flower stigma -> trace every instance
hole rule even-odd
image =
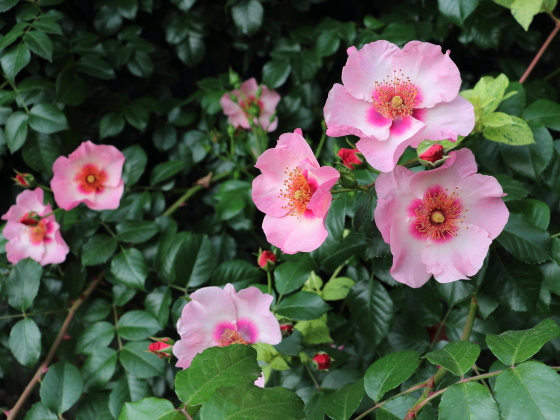
[[[237,331],[232,330],[228,328],[226,328],[220,339],[216,340],[219,343],[218,346],[223,347],[233,344],[242,344],[246,345],[250,344],[248,341],[244,340],[241,334]]]
[[[415,226],[417,231],[424,237],[429,237],[433,239],[447,239],[453,236],[457,236],[457,232],[459,228],[457,224],[462,222],[461,214],[465,211],[458,200],[457,187],[450,195],[447,189],[434,192],[428,191],[421,203],[415,210],[416,217]]]
[[[289,203],[281,208],[289,210],[289,215],[294,216],[298,216],[306,211],[308,202],[310,201],[312,195],[310,187],[306,179],[298,167],[291,171],[286,167],[286,171],[283,172],[288,175],[288,179],[284,181],[285,189],[280,191],[279,198],[287,200]]]
[[[375,82],[375,92],[373,98],[373,105],[376,111],[388,119],[395,119],[410,116],[414,108],[417,104],[416,98],[418,91],[411,82],[409,78],[405,79],[404,75],[395,71],[392,80],[388,77],[381,82]]]

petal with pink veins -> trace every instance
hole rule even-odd
[[[390,271],[391,276],[397,281],[406,284],[411,287],[418,288],[425,284],[430,279],[431,273],[426,272],[426,266],[422,259],[422,253],[425,248],[426,240],[422,238],[419,238],[410,232],[414,228],[412,220],[404,220],[400,219],[391,226],[390,241],[390,248],[393,255],[393,264]]]

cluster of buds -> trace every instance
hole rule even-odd
[[[321,371],[322,370],[328,370],[330,367],[331,363],[334,359],[331,358],[327,353],[323,352],[319,352],[313,356],[312,360],[317,370]]]
[[[168,358],[172,356],[172,348],[175,343],[172,339],[165,337],[161,338],[157,337],[149,337],[156,342],[148,344],[148,351],[155,354],[160,358]]]
[[[260,248],[259,250],[257,262],[260,268],[261,268],[265,271],[268,272],[272,271],[276,263],[276,255],[272,252],[267,250],[263,251]]]

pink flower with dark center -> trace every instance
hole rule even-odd
[[[360,165],[364,162],[356,155],[361,152],[356,149],[341,148],[337,154],[342,160],[344,165],[350,169],[355,169],[354,165]]]
[[[68,158],[61,156],[54,162],[53,169],[54,174],[51,185],[56,203],[65,210],[70,210],[83,202],[91,209],[95,210],[118,209],[124,189],[124,183],[121,177],[125,158],[123,154],[114,146],[106,145],[96,145],[90,141],[86,141],[79,146]]]
[[[294,133],[286,133],[281,135],[275,148],[266,150],[258,159],[255,166],[263,172],[253,180],[252,198],[257,208],[266,214],[263,223],[263,229],[268,241],[286,253],[291,254],[301,251],[308,252],[315,250],[323,243],[328,233],[323,224],[332,200],[330,189],[337,181],[340,175],[338,171],[331,167],[321,167],[304,138],[300,129],[296,129]]]
[[[281,98],[279,94],[275,91],[270,89],[265,85],[261,85],[261,92],[257,99],[259,87],[254,77],[241,84],[240,89],[236,89],[223,95],[220,100],[224,113],[228,118],[229,124],[235,127],[240,127],[246,129],[250,128],[249,119],[252,107],[256,106],[258,110],[258,116],[254,121],[254,125],[260,125],[265,131],[272,132],[277,128],[278,119],[276,117],[270,121],[276,111],[276,107]]]
[[[1,217],[8,221],[3,230],[3,234],[9,242],[6,244],[7,258],[13,265],[24,258],[31,258],[43,265],[52,263],[57,264],[64,261],[69,250],[59,231],[60,227],[53,214],[50,204],[43,204],[44,194],[42,189],[38,188],[34,190],[25,190],[16,197],[16,205],[11,206],[8,212]]]
[[[278,344],[282,338],[278,321],[270,310],[270,305],[273,299],[271,295],[262,293],[257,287],[251,287],[244,289],[237,293],[231,284],[227,284],[224,289],[212,286],[199,289],[190,295],[191,301],[183,307],[182,315],[177,324],[177,329],[181,338],[173,347],[173,353],[178,359],[176,366],[184,368],[189,367],[193,358],[207,348],[215,346],[227,346],[233,344],[252,344],[257,343]]]
[[[426,283],[432,275],[440,284],[467,278],[477,273],[482,266],[492,240],[500,234],[508,220],[509,212],[501,198],[504,194],[501,186],[494,177],[477,174],[475,158],[470,150],[463,149],[456,152],[451,152],[448,159],[437,169],[415,173],[399,165],[393,171],[379,175],[375,184],[378,197],[378,203],[374,213],[374,218],[385,242],[389,244],[393,255],[393,263],[390,273],[395,280],[416,288]]]
[[[343,85],[335,84],[331,90],[324,108],[324,113],[329,135],[334,137],[352,135],[360,137],[357,147],[371,165],[381,171],[391,171],[407,146],[417,147],[420,142],[426,139],[435,140],[448,139],[455,141],[458,135],[466,136],[472,131],[475,121],[473,104],[458,95],[461,80],[458,68],[449,57],[449,51],[443,55],[439,46],[424,42],[410,41],[402,50],[390,42],[380,40],[366,45],[359,52],[354,46],[348,49],[348,60],[342,71]]]

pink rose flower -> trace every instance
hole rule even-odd
[[[60,227],[52,213],[51,204],[43,204],[44,193],[42,189],[38,188],[34,190],[25,190],[17,196],[15,205],[11,206],[8,212],[1,217],[8,222],[3,230],[4,237],[9,241],[6,245],[7,258],[13,265],[24,258],[31,258],[43,265],[63,263],[69,250],[59,231]],[[48,216],[43,218],[40,216]]]
[[[124,183],[121,177],[125,158],[123,154],[114,146],[106,145],[96,145],[89,140],[81,144],[68,158],[61,156],[54,162],[53,169],[54,174],[51,185],[56,203],[65,210],[70,210],[83,202],[91,209],[95,210],[118,209],[124,189]]]
[[[286,133],[280,136],[275,148],[266,150],[258,159],[255,166],[263,172],[253,180],[252,198],[257,208],[266,214],[262,226],[268,241],[286,253],[291,254],[301,251],[308,252],[315,250],[323,243],[328,234],[324,222],[332,200],[330,189],[339,179],[339,172],[331,167],[321,167],[299,129],[292,133]]]
[[[449,57],[449,52],[442,54],[440,46],[412,40],[401,49],[389,42],[381,40],[365,45],[359,52],[354,46],[348,49],[348,60],[342,71],[343,85],[335,84],[329,93],[324,112],[329,136],[357,135],[361,140],[355,145],[372,166],[381,171],[391,171],[407,146],[417,147],[420,142],[426,139],[434,140],[447,139],[455,141],[458,135],[469,135],[474,126],[475,118],[472,104],[458,95],[461,80],[458,68]]]
[[[259,87],[254,77],[241,84],[240,90],[236,89],[223,95],[220,100],[224,113],[228,118],[229,124],[235,127],[240,127],[246,129],[250,128],[249,119],[249,109],[254,105],[258,106],[260,111],[258,119],[255,119],[254,124],[259,124],[265,131],[272,132],[277,128],[278,119],[276,117],[271,123],[270,119],[275,114],[277,105],[281,98],[277,92],[261,84],[261,93],[257,100],[256,98]],[[232,100],[231,96],[235,96],[236,100]]]
[[[178,360],[176,367],[188,368],[196,355],[209,347],[218,346],[226,346],[232,344],[252,344],[257,343],[278,344],[282,338],[278,321],[269,309],[273,298],[268,294],[263,294],[257,287],[251,287],[244,289],[237,293],[231,284],[227,284],[224,289],[214,286],[201,288],[190,295],[191,301],[183,307],[182,315],[177,324],[177,329],[181,338],[173,347],[173,352]]]
[[[433,274],[438,282],[445,283],[467,278],[477,273],[482,266],[492,240],[500,234],[508,220],[509,212],[501,198],[504,194],[501,186],[494,177],[478,174],[475,159],[470,149],[464,149],[451,153],[443,165],[436,169],[415,173],[399,165],[392,172],[379,174],[375,186],[378,197],[378,203],[374,213],[374,218],[385,242],[389,244],[393,255],[393,263],[390,273],[394,279],[415,288],[423,286]]]

